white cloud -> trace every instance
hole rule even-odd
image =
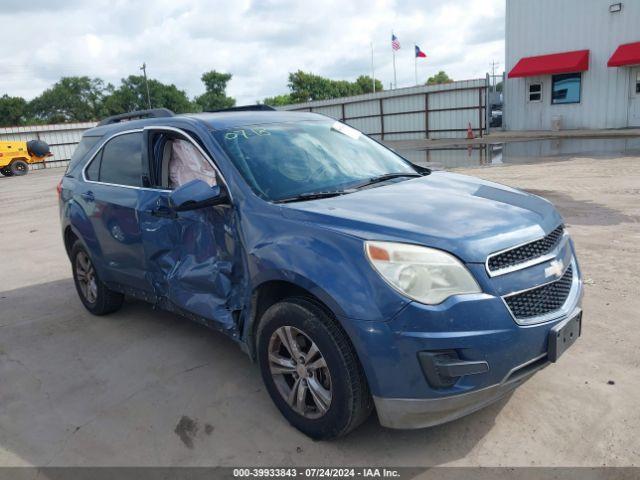
[[[397,55],[398,86],[408,86],[414,83],[413,46],[416,42],[429,57],[419,61],[420,81],[442,69],[456,79],[483,77],[494,60],[504,64],[504,0],[459,0],[447,2],[432,0],[329,0],[318,2],[283,0],[240,0],[236,2],[203,0],[176,1],[172,0],[138,1],[119,0],[22,2],[5,0],[0,18],[3,24],[5,42],[0,50],[0,92],[32,98],[65,74],[97,76],[113,83],[126,76],[139,73],[139,66],[146,61],[150,77],[173,83],[193,96],[203,91],[199,75],[210,69],[230,72],[234,75],[227,92],[242,104],[287,91],[287,73],[300,69],[337,79],[354,79],[361,74],[370,74],[370,42],[374,43],[376,75],[387,88],[393,76],[389,35],[393,28],[403,47]],[[24,18],[37,27],[37,34],[24,35]]]

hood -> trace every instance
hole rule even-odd
[[[368,240],[385,240],[419,244],[448,251],[466,262],[483,263],[490,253],[540,238],[555,228],[562,220],[552,204],[542,198],[513,188],[467,176],[446,172],[434,172],[427,176],[372,188],[341,196],[282,205],[282,213],[288,218],[316,225]]]

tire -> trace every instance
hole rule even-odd
[[[13,174],[8,166],[1,169],[0,170],[0,174],[1,172],[3,176],[9,177],[13,176]]]
[[[20,176],[25,175],[29,172],[29,167],[27,162],[23,160],[16,160],[11,163],[9,168],[13,176]]]
[[[90,258],[89,254],[79,241],[76,241],[72,247],[70,256],[72,265],[72,272],[76,289],[81,301],[86,309],[91,313],[95,315],[105,315],[113,312],[119,309],[122,305],[125,297],[120,293],[108,289],[100,280]]]
[[[257,335],[258,361],[265,386],[276,406],[291,425],[313,439],[324,440],[346,435],[367,419],[374,407],[365,376],[354,349],[345,333],[334,319],[312,301],[302,298],[292,298],[275,304],[268,309],[261,318]],[[307,361],[292,363],[290,351],[297,347],[302,356],[308,354],[314,345],[319,352],[307,357]],[[299,390],[303,390],[302,401],[297,402]],[[290,403],[285,396],[293,399]]]

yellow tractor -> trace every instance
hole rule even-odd
[[[47,157],[52,156],[49,145],[45,142],[40,140],[31,140],[29,141],[0,141],[0,173],[5,176],[17,176],[24,175],[28,172],[30,164],[35,164],[44,162]]]

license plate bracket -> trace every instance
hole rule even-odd
[[[574,343],[581,334],[581,330],[582,310],[580,312],[558,324],[550,330],[548,338],[548,358],[550,362],[556,362],[561,355]]]

